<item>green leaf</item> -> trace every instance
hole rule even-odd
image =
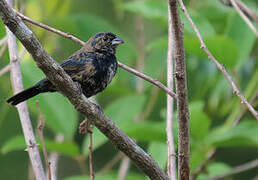
[[[75,143],[71,142],[64,141],[62,142],[57,142],[45,139],[45,143],[47,151],[56,152],[60,153],[59,154],[71,156],[75,156],[79,155],[79,148]],[[2,146],[1,151],[3,153],[8,153],[12,151],[20,150],[24,150],[26,149],[26,145],[25,140],[23,136],[16,136],[11,138]],[[41,142],[38,138],[36,141],[41,143]],[[41,146],[40,147],[41,149]]]
[[[226,128],[221,128],[213,130],[209,135],[206,140],[206,142],[213,145],[217,147],[228,147],[247,146],[252,146],[257,147],[258,145],[258,138],[257,134],[258,130],[257,122],[253,121],[249,121],[247,120],[230,129]]]
[[[72,138],[73,135],[76,129],[77,120],[78,120],[76,111],[69,101],[59,93],[48,93],[44,94],[41,94],[33,98],[28,101],[29,107],[35,112],[33,113],[37,113],[37,110],[35,104],[35,102],[38,98],[40,108],[43,115],[47,124],[53,131],[57,133],[58,132],[64,134],[66,138]],[[33,85],[43,77],[42,72],[33,64],[31,60],[29,61],[25,59],[21,65],[23,74],[24,83],[26,88],[27,88]]]
[[[239,56],[238,60],[242,63],[247,60],[254,45],[256,38],[254,34],[243,20],[237,13],[234,13],[234,14],[230,19],[225,33],[237,46],[240,51],[237,52],[239,52]]]
[[[24,150],[26,147],[25,140],[23,136],[17,136],[10,138],[1,148],[1,152],[5,154],[6,153],[13,151],[20,150]]]
[[[204,103],[201,101],[198,101],[190,103],[189,107],[190,111],[190,129],[191,137],[196,139],[197,140],[201,140],[209,133],[210,121],[210,120],[203,110],[204,108]]]
[[[130,95],[132,96],[127,96],[119,99],[109,104],[105,109],[105,114],[112,120],[119,125],[121,129],[126,128],[132,121],[133,123],[133,119],[141,112],[145,102],[146,98],[144,95]]]
[[[205,174],[202,174],[198,176],[197,180],[205,180],[216,176],[220,174],[226,173],[231,171],[232,168],[228,165],[224,163],[220,162],[216,162],[209,164],[207,167],[207,172],[209,173]]]
[[[79,149],[78,145],[73,142],[64,141],[62,142],[58,142],[47,140],[45,140],[46,147],[47,151],[57,152],[58,153],[62,155],[73,156],[71,157],[78,156],[79,154]]]
[[[167,3],[163,2],[165,1],[151,0],[146,0],[144,1],[132,1],[124,3],[123,6],[124,9],[129,11],[135,13],[139,14],[149,19],[154,20],[152,19],[158,20],[164,24],[167,24],[167,17],[168,19],[167,10]]]
[[[168,148],[166,143],[158,142],[153,142],[149,144],[148,152],[159,165],[162,169],[165,169],[167,165],[167,161],[168,155],[167,148]]]
[[[165,142],[166,140],[165,124],[163,123],[154,122],[148,121],[144,121],[146,122],[133,123],[135,122],[129,123],[131,124],[124,128],[124,131],[131,137],[141,141],[148,141],[152,142],[154,141],[161,142]]]
[[[151,42],[147,45],[146,50],[150,52],[154,50],[161,49],[167,49],[168,47],[168,36],[163,36],[165,37],[162,37]]]
[[[232,40],[225,36],[213,36],[206,38],[205,41],[208,48],[216,59],[227,67],[233,67],[237,62],[239,56],[238,55],[239,50],[237,46]]]
[[[190,13],[194,23],[195,23],[199,30],[203,38],[204,38],[215,35],[216,33],[216,32],[212,25],[209,21],[204,15],[199,12],[194,11],[196,10],[191,10]],[[186,33],[186,34],[190,34],[194,36],[196,36],[196,35],[192,27],[192,26],[187,19],[185,15],[181,11],[182,17],[182,21],[186,23],[184,25]]]

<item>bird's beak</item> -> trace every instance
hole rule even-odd
[[[118,45],[124,43],[124,42],[121,38],[117,36],[116,38],[112,40],[112,45]]]

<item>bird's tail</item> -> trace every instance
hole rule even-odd
[[[37,95],[42,92],[39,87],[40,86],[36,85],[23,91],[15,95],[7,100],[7,103],[10,103],[12,105],[16,105],[24,101]]]

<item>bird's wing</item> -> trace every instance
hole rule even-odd
[[[60,64],[63,69],[71,76],[74,81],[83,81],[92,76],[96,73],[96,68],[95,70],[94,62],[95,56],[91,54],[85,53],[82,53],[75,55],[64,61]]]

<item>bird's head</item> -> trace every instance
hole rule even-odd
[[[112,54],[114,55],[116,51],[117,46],[120,44],[124,43],[124,42],[121,38],[114,34],[110,32],[102,32],[95,34],[90,40],[90,44],[94,51],[107,54]]]

